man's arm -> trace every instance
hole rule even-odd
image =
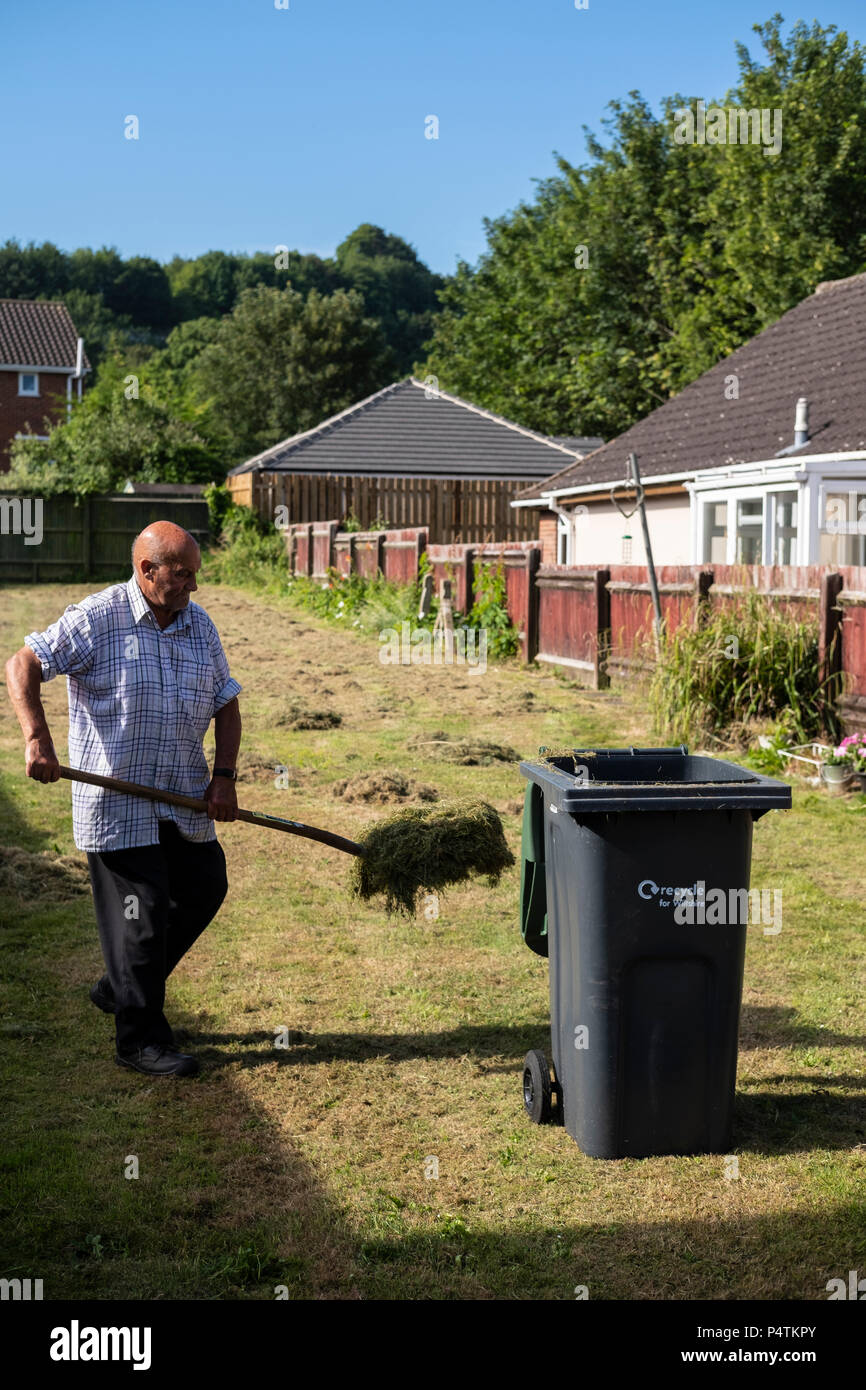
[[[238,701],[236,696],[219,709],[214,717],[215,746],[214,767],[235,768],[240,745],[242,728]],[[237,804],[235,783],[226,778],[212,778],[206,793],[209,818],[224,821],[236,820]]]
[[[33,650],[25,645],[6,662],[5,670],[8,693],[25,737],[25,764],[27,776],[42,782],[54,782],[60,779],[59,764],[48,727],[39,692],[42,678],[42,663]]]

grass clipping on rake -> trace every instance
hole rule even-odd
[[[375,824],[361,840],[365,852],[351,865],[350,886],[353,896],[366,900],[383,895],[387,912],[414,916],[420,891],[436,891],[466,880],[474,873],[486,875],[491,886],[497,883],[503,870],[515,864],[514,857],[507,845],[501,820],[495,809],[486,802],[466,800],[441,807],[409,807]]]

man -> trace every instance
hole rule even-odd
[[[201,562],[199,545],[186,530],[163,520],[147,527],[133,543],[133,577],[70,605],[57,622],[41,633],[31,633],[6,666],[7,686],[25,737],[26,774],[42,783],[59,780],[59,765],[39,695],[40,682],[60,674],[68,677],[70,766],[207,800],[207,815],[76,782],[72,791],[74,842],[87,856],[106,975],[89,991],[93,1003],[116,1018],[116,1062],[152,1076],[187,1076],[199,1071],[196,1059],[178,1051],[164,1012],[165,979],[218,911],[227,891],[225,859],[212,822],[236,819],[235,769],[241,734],[237,681],[231,678],[217,630],[205,611],[190,599]],[[215,762],[210,778],[201,744],[212,718],[215,724]]]

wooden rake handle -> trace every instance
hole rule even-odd
[[[61,778],[99,786],[126,794],[206,813],[208,808],[205,800],[86,772],[60,765]],[[279,817],[261,814],[238,808],[237,819],[250,823],[298,835],[321,842],[344,852],[357,856],[363,855],[363,847],[358,843],[328,831]]]

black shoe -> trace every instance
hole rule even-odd
[[[91,1001],[104,1012],[114,1015],[118,1012],[117,1005],[107,976],[103,976],[101,980],[91,987],[90,994]],[[180,1035],[172,1033],[173,1042],[177,1042],[179,1037],[187,1039],[190,1035],[184,1030],[180,1030]]]
[[[166,1044],[155,1044],[127,1053],[116,1053],[116,1061],[118,1065],[126,1066],[147,1075],[160,1076],[174,1075],[179,1076],[189,1076],[197,1074],[199,1070],[199,1063],[193,1056],[175,1051]]]
[[[116,1015],[117,1007],[108,977],[104,975],[90,990],[90,999],[101,1011]]]

